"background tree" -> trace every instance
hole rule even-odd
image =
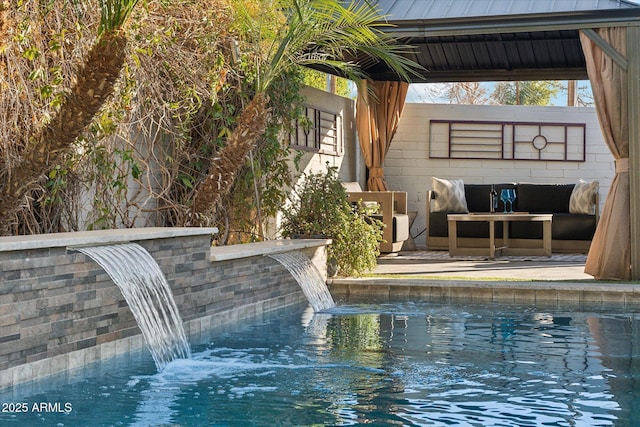
[[[527,105],[540,106],[549,105],[554,97],[558,94],[562,87],[561,83],[557,81],[521,81],[519,82],[500,82],[496,83],[495,89],[491,97],[496,103],[504,105]]]
[[[588,81],[568,81],[566,87],[563,83],[561,90],[561,92],[567,96],[567,106],[580,106],[584,107],[589,106],[593,106],[593,96],[590,85]],[[569,97],[575,96],[573,105]]]
[[[328,74],[312,69],[303,69],[302,72],[304,84],[308,86],[323,90],[327,90],[327,82]],[[355,91],[353,89],[352,84],[349,80],[339,77],[334,77],[336,80],[336,89],[335,93],[341,96],[349,98],[354,98]]]
[[[444,86],[446,96],[450,103],[455,104],[461,104],[476,105],[487,104],[489,101],[489,96],[485,87],[479,82],[458,82],[456,83],[446,83]]]

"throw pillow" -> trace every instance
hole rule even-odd
[[[361,192],[363,191],[359,183],[357,182],[342,182],[343,185],[347,193],[348,192]]]
[[[432,180],[432,187],[436,194],[434,206],[434,212],[464,213],[468,213],[468,209],[466,200],[463,180],[446,180],[433,177]]]
[[[593,181],[589,182],[580,180],[575,186],[571,194],[570,199],[569,212],[575,214],[595,214],[595,207],[593,204],[593,194],[599,190],[599,181]]]

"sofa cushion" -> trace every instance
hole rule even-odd
[[[434,205],[434,212],[465,213],[469,212],[466,201],[465,196],[464,184],[462,180],[446,180],[433,177],[432,180],[432,187],[437,196],[436,197]]]
[[[458,237],[473,238],[489,238],[489,222],[457,222],[457,233]],[[502,223],[495,223],[495,230],[494,228],[496,238],[501,238],[503,233],[502,232],[503,230]]]
[[[344,187],[347,192],[361,192],[363,191],[359,183],[360,182],[351,181],[353,182],[342,182],[342,183]]]
[[[489,238],[489,226],[488,222],[468,222],[462,221],[457,223],[457,231],[458,237],[475,238]],[[448,226],[447,213],[443,212],[438,212],[436,213],[431,213],[429,219],[429,237],[448,237]],[[495,227],[496,238],[502,237],[502,226],[499,222]]]
[[[559,213],[553,215],[552,228],[552,238],[559,240],[592,240],[597,224],[596,216],[588,214],[573,214]]]
[[[490,196],[491,184],[465,184],[465,196],[469,212],[490,212]],[[495,184],[494,187],[499,198],[501,189],[515,189],[517,185],[505,183],[507,184]],[[498,207],[497,211],[500,212],[504,211],[504,204],[500,199],[498,202]],[[514,210],[518,210],[518,202],[517,199],[514,203]]]
[[[599,180],[589,182],[580,180],[575,186],[570,197],[570,201],[569,212],[576,214],[595,214],[595,207],[593,201],[593,197],[599,188]]]
[[[489,212],[489,196],[491,188],[491,185],[483,184],[464,184],[465,194],[465,198],[469,212]]]
[[[560,213],[554,213],[552,221],[552,240],[584,240],[589,241],[592,239],[596,226],[596,220],[595,215]],[[520,239],[542,239],[542,222],[512,222],[509,226],[510,237]]]
[[[517,210],[524,212],[535,213],[569,213],[569,203],[574,184],[523,184],[517,184],[516,192],[517,202]]]
[[[447,212],[431,212],[429,215],[429,226],[428,235],[431,237],[447,237],[448,231]]]
[[[393,215],[393,242],[390,243],[401,242],[406,241],[409,237],[409,216],[406,214],[397,214],[397,213]],[[371,217],[382,221],[382,215],[376,215],[371,215]]]
[[[409,216],[406,214],[394,214],[393,218],[394,236],[394,242],[401,242],[406,241],[409,237]]]

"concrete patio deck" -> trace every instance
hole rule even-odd
[[[478,301],[495,301],[521,303],[576,303],[593,307],[622,304],[634,309],[640,308],[640,284],[610,281],[598,281],[583,272],[586,259],[585,254],[555,254],[550,257],[533,257],[511,256],[490,260],[484,257],[450,257],[447,251],[411,251],[392,256],[381,256],[375,269],[371,274],[360,278],[335,278],[328,281],[331,292],[337,299],[396,298],[412,298],[442,300],[462,298]]]
[[[383,256],[379,258],[377,267],[372,273],[376,275],[392,274],[396,275],[431,276],[438,278],[463,278],[469,280],[494,280],[498,279],[527,281],[534,280],[580,281],[593,280],[592,276],[584,273],[584,267],[586,260],[586,254],[554,254],[550,257],[538,256],[504,256],[492,260],[481,256],[451,257],[447,251],[407,251],[394,256]]]

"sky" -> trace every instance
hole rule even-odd
[[[440,97],[438,97],[438,92],[442,90],[442,84],[436,83],[431,83],[427,84],[421,83],[415,83],[410,85],[407,95],[406,102],[411,103],[449,103],[448,99]],[[552,100],[550,105],[555,106],[567,106],[567,96],[566,92],[562,92]],[[584,81],[578,81],[578,87],[586,87],[585,91],[581,91],[583,96],[590,97],[590,84],[588,80]],[[496,82],[485,82],[481,84],[485,87],[488,94],[492,92]]]

